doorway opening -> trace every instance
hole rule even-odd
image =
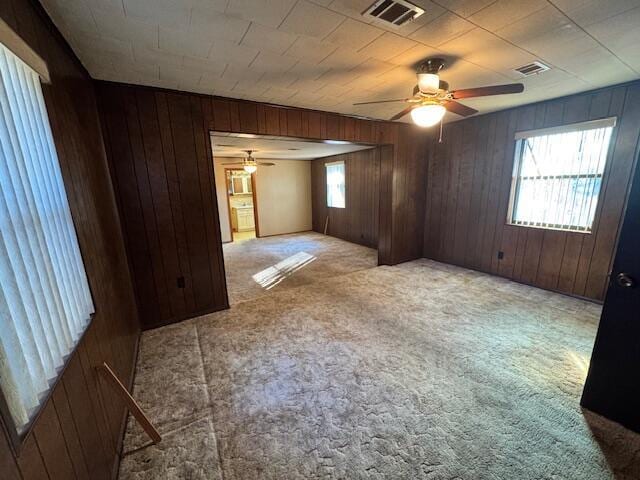
[[[378,265],[379,189],[382,162],[388,150],[376,145],[331,140],[315,141],[302,138],[220,132],[210,132],[222,240],[228,293],[230,304],[246,301],[273,291],[321,281]]]
[[[238,242],[260,237],[257,219],[257,200],[255,192],[255,172],[250,173],[240,168],[225,168],[225,173],[227,206],[229,221],[229,226],[232,242]]]

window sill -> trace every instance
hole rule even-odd
[[[507,221],[505,224],[509,226],[524,228],[535,229],[541,230],[554,231],[566,233],[572,233],[586,235],[590,235],[593,233],[592,231],[578,230],[567,228],[556,227],[552,227],[533,225],[528,225],[524,224],[514,223]]]

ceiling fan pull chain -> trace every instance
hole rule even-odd
[[[441,118],[440,123],[439,139],[438,143],[442,143],[443,125],[443,118],[442,120]]]

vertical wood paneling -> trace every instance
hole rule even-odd
[[[127,385],[131,384],[139,327],[120,221],[109,172],[93,86],[87,74],[37,2],[26,0],[0,1],[0,16],[47,61],[52,83],[43,85],[43,91],[67,194],[96,308],[95,317],[75,352],[70,357],[68,365],[21,447],[19,456],[15,458],[4,434],[0,433],[0,477],[10,479],[109,479],[117,465],[125,410],[120,404],[113,402],[107,406],[98,400],[104,393],[101,386],[87,378],[86,373],[92,372],[96,364],[108,361]],[[86,356],[90,350],[92,359],[81,365],[79,356]]]
[[[9,443],[5,430],[5,425],[0,417],[0,470],[6,480],[20,480],[21,476],[20,472]]]
[[[214,122],[213,129],[220,131],[225,132],[231,131],[231,120],[229,102],[223,99],[215,98],[213,100],[214,112],[214,116],[213,120]]]
[[[139,225],[125,232],[143,327],[150,328],[228,307],[220,237],[209,134],[210,127],[231,130],[242,127],[257,133],[262,112],[266,121],[267,113],[246,102],[236,103],[221,99],[112,84],[100,83],[98,87],[102,113],[105,119],[109,156],[117,192],[128,191],[127,195],[120,194],[120,208],[125,219],[131,212],[140,211],[139,220],[146,220],[144,232]],[[179,277],[184,278],[184,289],[179,286]],[[125,122],[128,128],[118,127]]]
[[[109,478],[109,469],[110,457],[112,453],[104,437],[105,424],[101,407],[95,396],[90,394],[90,388],[94,388],[87,380],[78,353],[70,359],[65,376],[62,383],[68,399],[70,408],[79,434],[89,473],[92,478],[104,479]]]
[[[213,280],[210,266],[201,190],[197,155],[194,135],[201,132],[194,132],[190,97],[169,92],[166,96],[169,114],[169,118],[172,135],[172,144],[174,150],[185,225],[185,235],[190,262],[191,280],[194,294],[196,311],[202,311],[213,304]],[[171,321],[173,317],[164,317],[155,323],[151,323],[145,326],[159,325]],[[217,288],[224,288],[221,284]]]
[[[240,109],[239,102],[228,102],[229,109],[230,125],[230,131],[237,132],[242,131],[242,125],[240,119]],[[244,123],[252,126],[252,121],[248,121]]]
[[[605,289],[636,154],[640,129],[640,81],[626,85],[609,88],[481,116],[445,126],[443,144],[431,142],[429,159],[427,199],[424,229],[424,256],[500,275],[540,287],[601,300]],[[607,117],[618,116],[618,124],[612,139],[599,202],[591,235],[507,225],[506,218],[510,191],[515,144],[514,131],[555,126]],[[504,258],[498,259],[498,251],[504,252]]]
[[[379,147],[380,151],[379,197],[379,218],[378,241],[378,263],[386,265],[394,263],[393,247],[392,217],[393,205],[392,201],[393,189],[393,165],[395,150],[391,145],[384,145]]]
[[[337,140],[341,139],[340,126],[340,121],[338,116],[333,114],[327,114],[326,117],[327,118],[326,125],[326,134],[328,139],[332,139]]]
[[[238,111],[240,130],[246,133],[258,133],[258,114],[256,104],[251,102],[238,102]]]
[[[498,265],[495,250],[497,225],[499,221],[498,212],[500,183],[503,175],[503,170],[508,169],[505,165],[504,158],[504,143],[507,133],[507,127],[512,115],[508,112],[501,112],[496,115],[496,129],[493,143],[489,145],[487,151],[489,156],[491,173],[489,187],[489,192],[487,204],[485,222],[482,231],[484,236],[480,239],[481,243],[481,270],[495,273]]]
[[[475,156],[474,152],[477,148],[476,144],[477,140],[478,126],[475,121],[465,123],[462,135],[462,148],[458,179],[456,189],[460,192],[459,199],[456,206],[454,227],[453,255],[457,258],[465,258],[467,254],[467,245],[468,233],[471,221],[470,216],[473,187],[474,173],[478,162],[475,162]]]
[[[473,158],[473,164],[467,169],[470,173],[470,183],[467,196],[468,208],[466,209],[467,215],[465,221],[468,231],[461,235],[462,251],[461,255],[465,257],[465,262],[471,265],[477,265],[478,261],[478,244],[474,242],[470,242],[469,238],[478,238],[480,235],[478,231],[480,225],[479,220],[482,213],[481,207],[486,183],[486,167],[488,163],[477,160],[483,157],[486,149],[487,144],[484,140],[488,137],[491,122],[482,122],[474,128],[475,135],[473,137],[474,141],[469,144],[478,143],[475,152],[469,152],[469,157]],[[479,201],[471,201],[474,199],[479,199]]]
[[[207,121],[205,117],[205,111],[211,116],[211,112],[203,98],[197,97],[190,98],[196,156],[196,164],[199,183],[201,203],[203,211],[203,220],[206,242],[207,255],[212,285],[211,291],[213,295],[203,306],[201,310],[211,309],[210,305],[223,306],[227,304],[225,281],[219,287],[217,279],[224,279],[224,275],[221,244],[221,235],[218,220],[219,216],[215,194],[215,182],[213,172],[213,158],[210,143],[210,137],[207,130]],[[255,106],[249,111],[252,116],[256,112]]]
[[[427,135],[425,131],[414,126],[388,124],[395,126],[393,139],[394,143],[394,156],[392,170],[392,196],[391,213],[393,246],[392,251],[392,263],[398,263],[420,257],[422,248],[424,230],[422,225],[424,220],[427,169],[426,152],[426,143]]]
[[[310,138],[323,138],[326,136],[323,132],[323,114],[319,112],[309,112],[308,123],[308,133]]]
[[[173,228],[175,236],[176,251],[179,261],[179,271],[185,279],[185,286],[183,290],[185,299],[185,310],[179,313],[187,316],[187,312],[196,311],[195,297],[193,288],[184,216],[182,198],[178,174],[178,170],[173,143],[172,130],[166,94],[162,93],[155,93],[157,112],[164,158],[164,166],[168,183],[170,207],[174,217]],[[161,169],[162,165],[156,167]]]
[[[100,389],[101,384],[94,367],[101,364],[100,359],[105,357],[105,352],[103,351],[99,342],[99,335],[95,329],[91,329],[85,336],[85,340],[82,345],[78,348],[78,355],[83,371],[84,378],[89,386],[89,395],[93,404],[97,422],[105,448],[106,452],[116,452],[117,448],[119,427],[118,420],[118,409],[119,401],[114,392],[110,389]]]
[[[80,480],[87,480],[91,479],[87,466],[86,454],[83,450],[80,440],[79,433],[74,419],[63,383],[59,383],[53,394],[52,399],[60,424],[65,443],[71,460],[76,477]]]
[[[127,130],[113,132],[108,138],[119,138],[124,139],[122,153],[128,161],[118,163],[118,167],[129,164],[133,166],[133,176],[127,179],[130,184],[130,189],[136,192],[141,215],[141,223],[140,228],[144,230],[141,234],[146,238],[146,247],[149,252],[150,269],[153,280],[154,289],[159,308],[159,313],[162,318],[170,315],[171,309],[165,271],[165,265],[162,260],[162,256],[156,218],[155,196],[152,196],[149,174],[152,170],[148,168],[141,131],[141,124],[135,92],[131,91],[122,91],[121,96],[116,96],[115,101],[121,101],[126,122],[122,124]],[[116,118],[119,124],[120,118]],[[123,182],[121,177],[119,183]]]
[[[288,135],[288,109],[280,108],[279,107],[278,112],[279,119],[278,124],[279,126],[278,135]]]
[[[176,219],[172,207],[166,162],[163,152],[162,137],[160,132],[159,117],[154,94],[149,91],[143,90],[136,92],[136,99],[139,117],[139,124],[144,148],[143,157],[146,161],[149,180],[150,196],[153,200],[154,224],[158,239],[161,262],[164,275],[164,287],[172,314],[178,316],[183,316],[186,311],[185,295],[183,289],[170,288],[177,277],[181,276],[181,270],[175,228]]]
[[[123,229],[127,243],[127,249],[131,253],[129,257],[134,276],[143,280],[136,282],[136,293],[143,303],[153,305],[153,309],[144,311],[144,319],[159,317],[162,311],[166,309],[165,299],[160,300],[154,287],[156,281],[153,271],[152,249],[148,246],[142,207],[142,203],[137,185],[138,180],[132,156],[132,149],[129,141],[123,97],[114,93],[101,98],[102,103],[111,105],[103,117],[104,129],[104,138],[109,144],[109,155],[113,158],[120,158],[120,162],[112,164],[112,172],[114,176],[114,184],[119,204],[126,207],[120,208]]]
[[[23,480],[40,480],[49,479],[53,480],[57,478],[50,475],[46,468],[36,441],[33,435],[29,435],[22,446],[21,454],[18,458],[18,463]]]
[[[56,409],[51,400],[46,405],[38,422],[34,429],[34,435],[41,453],[45,467],[51,478],[62,479],[76,479],[77,477],[73,468],[67,445],[63,436]]]
[[[345,240],[374,248],[378,247],[379,188],[380,152],[378,148],[317,159],[312,161],[312,214],[314,230],[320,233],[324,232],[325,222],[328,216],[328,234]],[[326,207],[326,171],[325,164],[333,161],[345,161],[346,208],[342,209]]]

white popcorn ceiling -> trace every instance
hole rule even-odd
[[[374,0],[42,0],[44,6],[91,75],[98,79],[166,88],[386,119],[404,107],[404,103],[354,106],[353,102],[409,97],[415,82],[415,63],[428,57],[442,56],[449,62],[440,75],[454,89],[522,81],[526,86],[523,94],[464,100],[465,104],[484,113],[633,80],[640,78],[640,0],[414,0],[426,14],[399,29],[386,28],[360,15]],[[553,68],[546,73],[523,79],[512,69],[539,59]],[[448,113],[446,120],[456,120],[461,117]]]

